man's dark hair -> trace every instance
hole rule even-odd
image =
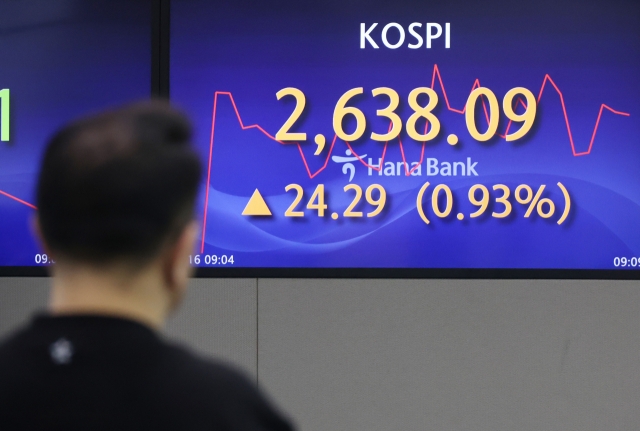
[[[191,128],[187,118],[164,102],[154,101],[136,104],[75,122],[59,131],[49,142],[44,155],[37,187],[38,216],[42,235],[51,252],[77,261],[100,265],[125,260],[142,264],[156,256],[164,245],[174,241],[185,226],[193,219],[194,206],[201,174],[200,160],[190,146]]]

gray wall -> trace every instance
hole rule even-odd
[[[500,431],[567,430],[592,431],[639,430],[640,418],[640,282],[598,281],[329,280],[295,280],[247,279],[239,280],[194,280],[184,308],[168,323],[168,335],[201,351],[241,366],[304,431],[361,431],[438,430]],[[27,318],[30,313],[46,305],[48,279],[0,279],[0,337]]]

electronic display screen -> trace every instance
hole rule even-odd
[[[634,1],[419,1],[274,2],[173,0],[171,8],[170,83],[172,101],[193,117],[197,132],[196,142],[205,164],[205,177],[198,211],[203,230],[191,262],[198,266],[225,268],[361,268],[364,277],[367,268],[459,269],[638,270],[640,264],[640,5]]]
[[[148,98],[150,94],[151,22],[151,1],[107,0],[88,1],[74,0],[55,1],[47,0],[29,0],[25,1],[4,1],[0,4],[0,268],[51,265],[52,259],[41,250],[32,233],[30,222],[35,210],[35,183],[44,146],[53,133],[70,120],[136,99]]]

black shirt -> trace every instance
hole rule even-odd
[[[224,365],[199,358],[185,350],[167,343],[151,329],[139,323],[119,318],[92,316],[36,316],[29,325],[0,344],[0,430],[185,430],[258,430],[291,431],[291,427],[268,403],[251,383],[239,373]]]

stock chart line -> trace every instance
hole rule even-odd
[[[338,137],[335,133],[324,163],[319,169],[312,173],[305,155],[299,142],[286,143],[278,140],[258,124],[245,125],[239,112],[232,93],[223,91],[215,91],[214,96],[207,174],[201,245],[201,253],[204,253],[205,237],[206,231],[213,146],[214,142],[218,97],[222,95],[228,96],[242,130],[256,129],[272,140],[284,145],[297,145],[303,163],[310,179],[315,177],[327,167]],[[563,94],[549,74],[545,74],[537,99],[539,104],[548,81],[558,94],[562,109],[572,151],[574,157],[587,155],[591,153],[603,111],[606,109],[614,114],[624,116],[630,116],[629,113],[618,111],[603,103],[600,107],[588,149],[582,152],[577,152],[575,146]],[[464,115],[466,111],[466,106],[462,109],[453,108],[449,102],[442,76],[437,64],[435,63],[432,74],[431,89],[435,88],[437,78],[444,97],[447,109],[452,112]],[[384,143],[379,165],[370,165],[354,151],[349,142],[344,141],[351,152],[365,167],[377,171],[382,169],[389,141]],[[426,142],[422,142],[420,161],[411,169],[408,168],[402,141],[398,136],[399,147],[406,176],[411,175],[415,169],[423,163]],[[503,134],[497,133],[503,140],[508,133],[512,124],[510,119]],[[484,98],[481,98],[486,120],[490,118]],[[481,86],[479,79],[475,79],[470,92]],[[521,99],[517,99],[516,104],[520,104],[526,108],[526,104]],[[425,126],[425,134],[428,127],[428,122]],[[391,130],[391,123],[388,130]]]
[[[35,210],[38,208],[34,205],[19,198],[1,190],[0,191],[0,195],[2,195],[6,197],[22,204],[31,208]]]
[[[575,146],[571,130],[564,98],[562,93],[549,74],[546,74],[537,99],[538,103],[540,102],[546,83],[550,82],[558,94],[560,99],[568,134],[572,150],[573,156],[581,156],[590,154],[592,149],[595,138],[599,125],[603,110],[606,109],[615,114],[625,116],[630,116],[630,114],[625,112],[617,111],[605,104],[601,104],[590,142],[588,150],[580,153],[576,152]]]

